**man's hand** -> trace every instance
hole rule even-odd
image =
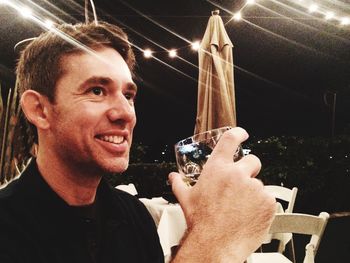
[[[261,245],[273,219],[276,208],[276,200],[265,191],[263,185],[255,176],[260,172],[261,164],[258,158],[253,155],[248,155],[233,163],[233,155],[238,146],[249,137],[246,131],[241,128],[234,128],[224,133],[204,167],[198,181],[193,187],[189,187],[183,180],[182,175],[173,172],[169,176],[173,191],[179,202],[184,212],[188,227],[188,231],[177,254],[174,262],[242,262]]]

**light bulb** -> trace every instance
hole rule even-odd
[[[26,18],[28,18],[32,16],[32,10],[27,7],[24,7],[19,10],[22,16]]]
[[[196,41],[191,44],[193,50],[199,50],[200,46],[200,41]]]
[[[316,4],[312,4],[309,8],[309,12],[312,13],[318,10],[318,6]]]
[[[54,24],[52,20],[48,19],[47,18],[44,22],[46,27],[49,29],[53,27]]]
[[[329,12],[326,13],[325,18],[326,20],[330,20],[330,19],[334,18],[334,13],[329,11]]]
[[[233,19],[237,21],[241,20],[242,17],[240,12],[238,12],[233,15]]]
[[[149,49],[145,49],[143,53],[144,53],[144,57],[147,58],[148,58],[152,57],[152,53],[154,53]]]
[[[174,49],[170,50],[169,51],[169,57],[173,58],[177,56],[177,51]]]
[[[349,25],[350,23],[350,22],[349,18],[345,17],[344,16],[341,20],[341,25]]]

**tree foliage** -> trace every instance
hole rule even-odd
[[[296,212],[302,212],[317,213],[321,211],[333,212],[350,211],[350,196],[349,192],[350,186],[350,136],[346,135],[336,136],[333,140],[322,137],[313,137],[305,138],[293,136],[274,136],[263,139],[251,139],[243,146],[260,158],[263,166],[258,178],[266,184],[282,185],[291,188],[295,186],[299,189],[295,207]],[[122,174],[112,176],[108,179],[114,185],[121,184],[134,183],[139,193],[139,197],[152,197],[159,196],[169,193],[170,189],[166,182],[168,174],[172,171],[176,171],[176,164],[172,162],[151,163],[142,161],[153,159],[148,156],[148,150],[151,146],[140,144],[133,146],[132,152],[136,157],[132,159],[133,161],[128,170]]]

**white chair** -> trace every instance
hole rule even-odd
[[[130,183],[127,185],[118,185],[114,188],[116,188],[120,190],[124,191],[130,194],[135,196],[139,194],[138,193],[136,189],[134,184]]]
[[[277,214],[270,228],[269,233],[273,234],[282,233],[294,233],[307,235],[311,235],[310,241],[305,248],[305,252],[304,263],[314,263],[314,259],[328,221],[329,213],[323,212],[316,216],[305,214],[289,213],[285,213]],[[247,258],[247,263],[291,263],[292,261],[285,257],[282,253],[276,252],[263,252],[261,253],[254,253]]]
[[[294,208],[295,200],[297,195],[298,189],[297,187],[294,187],[291,189],[281,186],[275,185],[266,185],[265,188],[268,192],[272,194],[276,199],[282,200],[288,203],[288,205],[284,212],[288,213],[292,213]]]
[[[281,213],[283,212],[288,213],[292,213],[293,211],[298,189],[296,186],[291,189],[286,187],[275,185],[265,185],[265,189],[277,199],[277,201],[281,200],[287,203],[287,207],[285,210],[280,202],[279,202],[279,206],[276,213]],[[264,244],[270,243],[271,239],[278,239],[279,243],[277,251],[281,253],[285,250],[285,245],[288,244],[287,248],[290,256],[295,263],[295,256],[293,236],[291,233],[285,233],[283,234],[276,234],[279,236],[276,238],[272,235],[269,239],[265,240]],[[262,252],[262,246],[259,251]]]

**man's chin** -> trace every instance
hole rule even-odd
[[[103,165],[103,170],[107,173],[121,173],[125,171],[128,167],[129,163],[128,159],[121,160],[119,159],[117,160],[113,160],[115,161],[108,162],[108,164]]]

